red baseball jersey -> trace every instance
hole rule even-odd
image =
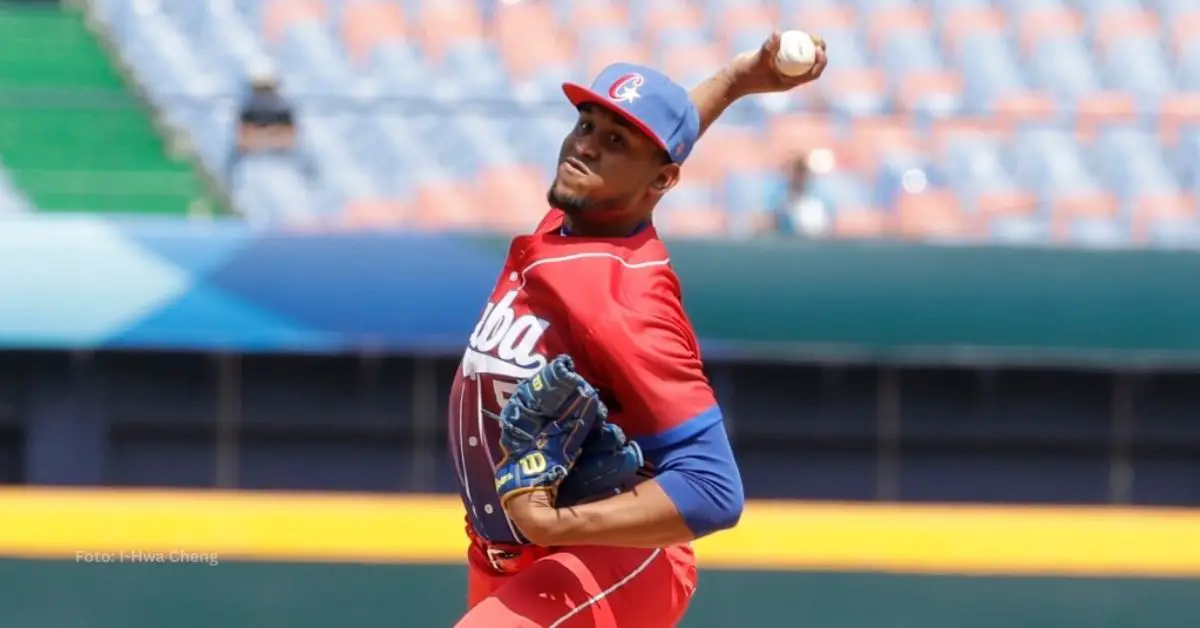
[[[529,377],[555,356],[566,353],[574,359],[578,372],[598,389],[610,412],[608,417],[648,451],[670,443],[676,436],[690,431],[689,421],[711,415],[717,401],[703,371],[695,333],[682,307],[679,282],[669,262],[667,251],[652,226],[624,239],[599,239],[561,235],[563,214],[552,210],[532,234],[515,237],[497,284],[472,334],[454,381],[449,402],[449,444],[464,505],[477,532],[491,542],[525,543],[500,506],[493,476],[500,457],[498,424],[487,413],[498,414],[519,381]]]

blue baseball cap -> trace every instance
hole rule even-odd
[[[615,113],[648,136],[664,149],[674,163],[682,164],[691,152],[700,134],[699,115],[686,89],[654,69],[637,64],[615,63],[602,70],[589,88],[573,83],[564,83],[562,88],[569,101],[577,107],[584,104],[594,104]]]

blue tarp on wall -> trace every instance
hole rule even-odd
[[[377,349],[386,350],[457,352],[476,322],[503,260],[504,250],[491,241],[461,237],[395,234],[321,234],[261,232],[236,223],[116,222],[89,219],[6,221],[0,229],[0,346],[15,348],[138,348],[316,352]]]

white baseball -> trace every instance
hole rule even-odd
[[[780,72],[787,76],[799,76],[808,73],[816,62],[817,47],[811,36],[801,31],[795,30],[789,30],[781,34],[780,45],[776,60],[776,64]]]

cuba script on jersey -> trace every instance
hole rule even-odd
[[[501,509],[494,487],[494,470],[503,455],[498,445],[500,430],[493,416],[499,414],[521,381],[530,377],[549,362],[547,340],[553,331],[550,321],[532,311],[528,296],[510,273],[509,280],[501,282],[467,341],[467,346],[451,392],[449,431],[452,457],[458,474],[462,495],[474,528],[494,541],[520,543],[525,541]]]
[[[518,315],[512,307],[518,296],[518,290],[510,290],[495,304],[489,302],[482,317],[468,340],[468,351],[463,364],[464,371],[501,374],[521,378],[529,377],[548,362],[547,357],[538,351],[538,347],[549,325],[548,321],[529,313]],[[501,363],[497,365],[491,358],[494,353]]]

